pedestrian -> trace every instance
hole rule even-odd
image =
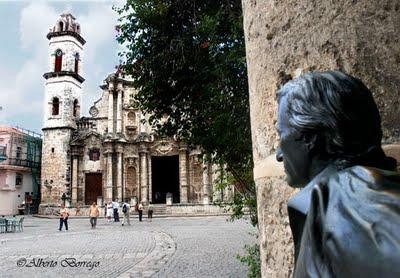
[[[97,222],[97,218],[99,215],[100,214],[99,209],[96,203],[97,202],[93,202],[90,208],[89,214],[91,226],[92,229],[96,228]]]
[[[60,218],[59,231],[61,231],[64,223],[65,226],[65,230],[68,231],[68,223],[69,211],[65,206],[64,204],[61,204],[60,214]]]
[[[141,222],[142,220],[143,210],[143,206],[141,202],[140,202],[138,206],[139,221]]]
[[[126,222],[129,226],[130,225],[130,221],[129,217],[130,213],[130,205],[126,202],[124,202],[122,206],[123,218],[122,225],[123,227]]]
[[[153,212],[153,206],[151,202],[149,202],[148,209],[148,221],[152,222]]]
[[[111,222],[111,218],[113,215],[113,207],[111,201],[110,201],[107,206],[106,211],[107,209],[107,221],[108,223]]]
[[[117,201],[113,201],[112,204],[113,208],[114,222],[119,222],[119,203]]]

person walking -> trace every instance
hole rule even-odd
[[[106,208],[107,212],[107,221],[108,223],[111,222],[111,218],[113,215],[113,209],[112,202],[110,201],[107,206]]]
[[[141,222],[142,220],[143,210],[143,206],[141,202],[140,202],[138,206],[139,221]]]
[[[130,213],[130,205],[126,202],[124,202],[122,206],[123,218],[122,225],[123,227],[126,222],[129,226],[130,225],[130,221],[129,217]]]
[[[65,206],[64,204],[61,204],[60,214],[60,218],[59,231],[61,231],[64,223],[65,226],[65,230],[68,231],[68,223],[69,211]]]
[[[117,201],[113,201],[112,204],[113,210],[114,222],[118,222],[120,221],[119,218],[119,203]]]
[[[153,206],[151,202],[149,202],[148,209],[148,221],[152,222],[153,212]]]
[[[90,208],[89,214],[91,226],[92,229],[96,228],[97,222],[97,218],[99,215],[100,214],[99,209],[96,203],[97,202],[93,202]]]

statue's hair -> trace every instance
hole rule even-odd
[[[336,71],[314,72],[302,76],[285,84],[278,92],[278,100],[285,96],[287,97],[289,123],[294,129],[303,134],[316,134],[319,140],[322,140],[325,154],[331,158],[344,162],[348,166],[357,164],[388,169],[395,168],[395,160],[385,156],[381,148],[382,131],[380,115],[372,94],[368,88],[358,79],[344,73]],[[386,165],[375,165],[382,163]]]

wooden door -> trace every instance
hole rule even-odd
[[[89,205],[93,203],[93,202],[97,202],[97,198],[98,196],[102,196],[102,174],[100,173],[87,173],[85,179],[85,204]]]

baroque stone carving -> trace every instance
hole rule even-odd
[[[278,92],[279,111],[278,116],[278,130],[281,140],[276,159],[284,163],[288,184],[293,187],[304,188],[289,201],[288,210],[295,247],[295,264],[294,277],[400,277],[400,175],[393,171],[396,167],[396,161],[383,153],[381,146],[382,133],[379,113],[371,92],[360,80],[340,72],[314,72],[289,82]]]
[[[172,153],[174,149],[173,143],[169,141],[163,140],[159,142],[153,147],[153,149],[155,154],[158,155],[166,155]]]
[[[98,109],[94,106],[92,106],[89,111],[89,114],[93,117],[97,117],[99,113]]]

